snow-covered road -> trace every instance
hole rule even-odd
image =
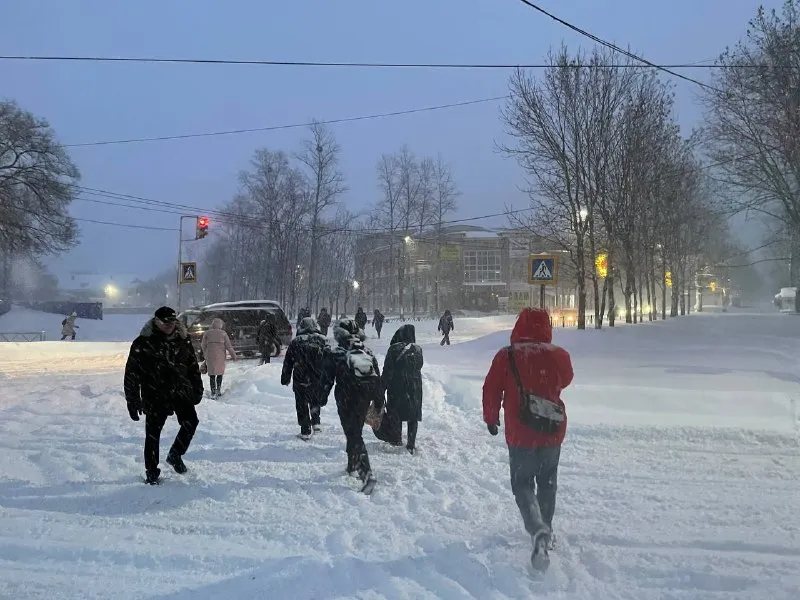
[[[227,394],[219,401],[206,400],[199,406],[200,428],[186,460],[191,470],[184,478],[166,470],[164,486],[141,485],[143,426],[128,419],[121,390],[125,343],[0,345],[0,599],[162,598],[171,600],[380,598],[483,599],[551,598],[592,599],[730,598],[775,600],[797,598],[800,587],[800,459],[796,405],[800,373],[800,320],[788,315],[699,315],[676,321],[600,331],[557,330],[555,341],[573,353],[576,382],[565,394],[571,422],[562,454],[555,525],[560,545],[547,576],[538,581],[528,573],[529,546],[508,483],[507,452],[501,436],[492,439],[481,422],[480,388],[491,357],[508,339],[509,317],[457,320],[453,347],[438,347],[434,322],[418,324],[426,360],[424,416],[415,457],[383,445],[365,433],[380,487],[370,499],[356,493],[355,483],[344,475],[344,442],[332,403],[323,411],[324,432],[307,443],[298,440],[293,399],[278,382],[280,362],[261,367],[245,360],[231,366],[226,376]],[[161,442],[165,452],[178,426],[171,419]],[[368,342],[382,355],[392,329],[381,339]]]

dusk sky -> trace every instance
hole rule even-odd
[[[83,55],[226,59],[393,62],[542,63],[549,48],[562,43],[590,48],[592,43],[515,0],[416,0],[401,2],[295,0],[291,2],[236,1],[138,2],[30,0],[4,3],[0,10],[0,55]],[[364,115],[505,95],[508,70],[422,70],[163,64],[144,64],[0,61],[0,95],[49,120],[64,144],[270,126]],[[513,161],[497,153],[495,146],[503,137],[498,101],[447,110],[331,126],[343,149],[342,166],[350,190],[341,200],[351,211],[363,210],[379,198],[374,166],[381,154],[397,151],[405,142],[417,156],[441,154],[452,165],[461,194],[458,218],[497,212],[508,204],[527,206],[523,173]],[[82,186],[199,207],[217,208],[237,192],[237,175],[258,147],[294,152],[307,132],[299,129],[181,140],[71,148],[71,155],[82,171]],[[747,22],[755,13],[758,3],[745,0],[646,2],[627,0],[541,1],[543,7],[601,37],[626,46],[657,63],[692,63],[714,60],[722,50],[744,36]],[[54,274],[62,278],[74,270],[152,276],[176,264],[175,233],[132,229],[81,222],[81,244],[72,252],[49,262]],[[83,200],[75,201],[71,212],[78,218],[170,228],[178,226],[176,215],[111,206]],[[674,79],[679,122],[687,133],[702,120],[696,86]],[[685,72],[703,81],[710,75],[704,68]],[[781,0],[771,0],[764,5],[778,7]],[[502,218],[484,224],[504,225]]]

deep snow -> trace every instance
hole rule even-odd
[[[573,598],[577,599],[722,598],[796,598],[800,587],[800,525],[796,522],[800,482],[797,397],[800,320],[790,315],[741,315],[721,314],[601,331],[556,330],[555,340],[573,353],[576,383],[564,394],[571,422],[562,454],[555,528],[560,542],[548,575],[537,581],[527,570],[530,548],[508,484],[507,452],[501,437],[490,437],[481,421],[480,388],[493,353],[506,342],[513,318],[458,319],[452,347],[440,348],[433,321],[417,323],[425,355],[425,403],[416,456],[385,447],[364,429],[379,487],[370,499],[357,493],[356,482],[344,476],[345,458],[333,400],[323,411],[324,432],[307,443],[299,441],[291,391],[278,385],[280,362],[258,368],[252,360],[230,364],[224,398],[199,405],[200,427],[186,459],[190,472],[183,478],[165,469],[166,483],[158,488],[141,485],[143,424],[129,421],[120,389],[127,342],[0,344],[0,598],[310,599],[315,598]],[[143,320],[111,316],[91,339],[119,340],[128,326],[134,335]],[[381,359],[395,325],[391,324],[381,340],[368,340]],[[178,427],[172,418],[163,432],[162,458]]]

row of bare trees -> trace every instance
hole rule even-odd
[[[667,282],[671,282],[670,315],[686,312],[686,293],[692,286],[695,273],[727,252],[726,219],[716,207],[709,180],[694,148],[697,140],[682,138],[673,116],[673,98],[670,88],[650,69],[641,68],[611,52],[600,49],[571,53],[565,46],[547,56],[551,67],[540,78],[520,69],[510,78],[510,98],[502,114],[512,141],[501,148],[516,159],[527,174],[532,210],[525,216],[510,217],[514,225],[528,228],[553,246],[540,251],[561,251],[566,257],[576,280],[579,327],[584,328],[588,296],[592,301],[595,327],[600,328],[606,315],[612,327],[617,311],[617,292],[622,294],[626,322],[656,318],[658,304],[664,319],[667,313]],[[598,256],[604,259],[604,269],[597,269]]]

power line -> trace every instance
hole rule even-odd
[[[274,131],[308,127],[316,123],[326,125],[372,120],[448,109],[498,101],[507,99],[508,96],[497,96],[485,98],[402,110],[351,117],[347,117],[316,121],[252,128],[174,135],[123,139],[67,144],[63,147],[85,147],[158,141],[175,140],[230,135],[248,133]]]
[[[547,11],[529,0],[519,0],[524,4],[566,27],[595,42],[616,52],[650,67],[659,70],[686,81],[716,92],[720,92],[717,88],[690,77],[676,72],[668,66],[658,65],[646,59],[601,38]]]
[[[76,221],[113,226],[136,229],[154,230],[175,232],[178,228],[167,228],[121,223],[104,221],[81,218],[71,217]]]
[[[462,69],[485,70],[524,68],[529,69],[546,69],[558,66],[547,63],[445,63],[423,62],[419,63],[405,62],[396,63],[390,62],[340,62],[318,61],[274,60],[240,59],[209,59],[166,57],[118,57],[96,56],[44,55],[2,55],[0,60],[50,62],[99,62],[122,63],[157,64],[233,65],[332,68],[395,69]],[[649,67],[664,69],[704,69],[729,67],[748,68],[753,65],[723,65],[718,63],[711,61],[655,65],[648,62]],[[641,68],[634,65],[570,64],[568,68]]]

